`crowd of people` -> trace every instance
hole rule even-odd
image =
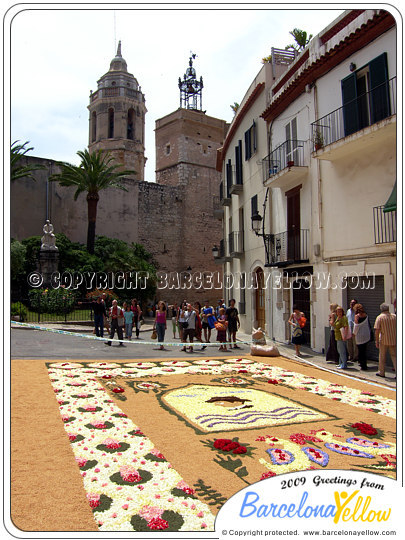
[[[215,338],[216,342],[220,344],[219,350],[226,351],[228,343],[229,348],[240,348],[236,343],[236,334],[240,326],[239,316],[235,300],[231,299],[227,308],[223,299],[219,299],[216,307],[211,306],[207,299],[202,306],[198,301],[191,303],[185,300],[179,304],[175,302],[169,305],[162,301],[158,302],[155,314],[153,329],[157,332],[157,340],[162,351],[168,323],[171,320],[173,339],[177,339],[177,335],[183,345],[181,351],[193,353],[195,341],[201,344],[200,351],[207,347],[206,343],[210,343],[213,330],[217,332]]]
[[[347,369],[348,361],[359,363],[361,370],[367,370],[367,344],[373,341],[379,350],[379,364],[377,376],[385,377],[386,356],[388,351],[396,373],[396,314],[389,312],[389,306],[383,302],[380,307],[381,314],[376,318],[373,329],[367,314],[362,304],[353,298],[346,313],[343,308],[335,303],[330,304],[329,325],[331,330],[329,344],[326,354],[326,360],[337,364],[338,369]],[[194,352],[194,343],[201,343],[200,350],[204,350],[211,341],[212,332],[216,331],[215,340],[219,345],[219,350],[224,351],[241,348],[236,344],[236,334],[240,327],[240,321],[235,299],[229,300],[229,306],[225,305],[224,299],[220,299],[214,308],[207,299],[202,306],[198,301],[191,303],[185,300],[179,304],[160,301],[154,306],[154,317],[153,328],[160,350],[164,350],[165,334],[171,320],[173,339],[179,339],[183,346],[181,351]],[[135,298],[119,307],[116,299],[110,304],[105,293],[90,303],[94,316],[95,333],[99,337],[103,337],[105,327],[112,341],[117,332],[120,347],[124,345],[124,331],[126,340],[131,340],[134,332],[137,339],[143,322],[142,308]],[[291,326],[291,341],[295,346],[295,355],[301,358],[300,347],[305,341],[303,331],[307,321],[303,312],[295,304],[288,321]],[[110,341],[105,341],[106,346],[112,346]]]
[[[375,345],[379,351],[379,364],[376,376],[385,377],[386,356],[388,351],[396,373],[396,314],[390,313],[388,304],[384,303],[380,305],[380,315],[378,315],[372,328],[367,314],[362,304],[353,298],[346,313],[342,307],[334,303],[330,305],[329,324],[331,331],[329,345],[326,354],[326,360],[338,364],[338,369],[347,369],[348,361],[359,363],[360,369],[364,371],[368,370],[367,357],[367,344],[374,341]]]

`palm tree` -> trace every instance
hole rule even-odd
[[[234,102],[234,104],[229,106],[231,107],[231,108],[234,113],[235,115],[237,111],[238,110],[240,105],[238,104],[240,103]]]
[[[38,164],[28,165],[21,165],[20,162],[21,158],[34,148],[32,147],[26,147],[29,143],[29,141],[24,142],[23,144],[19,144],[18,140],[11,144],[10,158],[10,162],[11,180],[12,182],[18,179],[26,177],[31,179],[35,181],[35,177],[32,175],[33,171],[38,170],[44,169],[44,166]]]
[[[57,163],[61,168],[61,173],[50,176],[49,181],[57,181],[62,187],[75,187],[74,201],[83,192],[87,192],[88,216],[87,249],[90,254],[94,253],[95,236],[97,212],[97,206],[99,199],[99,192],[104,189],[109,188],[115,188],[127,191],[125,187],[122,183],[122,179],[128,175],[133,175],[135,171],[123,170],[119,170],[121,166],[113,162],[114,158],[100,150],[91,153],[86,149],[83,151],[78,151],[77,154],[81,159],[79,167],[65,162]]]
[[[303,50],[307,45],[309,43],[313,36],[311,33],[307,39],[307,32],[296,28],[292,31],[290,31],[290,35],[294,36],[295,44],[291,44],[286,46],[285,49],[290,49],[292,48],[298,51]]]

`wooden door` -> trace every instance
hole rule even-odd
[[[298,261],[301,259],[300,254],[300,193],[301,185],[285,193],[286,194],[287,200],[287,252],[289,260]]]
[[[255,317],[257,321],[257,325],[264,330],[266,322],[265,311],[265,297],[264,278],[264,274],[262,268],[258,268],[256,272],[256,315]]]

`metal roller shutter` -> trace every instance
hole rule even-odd
[[[384,276],[377,276],[365,277],[362,276],[358,277],[351,277],[347,278],[346,299],[346,306],[344,306],[347,311],[351,299],[355,299],[362,304],[369,318],[372,329],[376,318],[380,313],[380,305],[385,302],[384,291]],[[378,351],[373,342],[367,346],[367,356],[369,360],[378,360]],[[393,365],[388,360],[387,364]]]

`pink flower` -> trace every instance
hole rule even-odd
[[[95,493],[88,493],[86,496],[89,502],[89,504],[91,508],[95,508],[99,506],[100,504],[100,495]]]
[[[79,467],[83,467],[87,462],[87,459],[82,457],[76,457],[75,459],[79,466]]]
[[[120,443],[116,440],[111,438],[107,438],[104,442],[103,444],[108,448],[112,449],[116,449],[121,447]]]
[[[77,435],[73,433],[68,433],[69,440],[72,442],[76,439]]]
[[[135,468],[128,465],[120,467],[120,474],[123,480],[129,482],[139,482],[143,479]]]

